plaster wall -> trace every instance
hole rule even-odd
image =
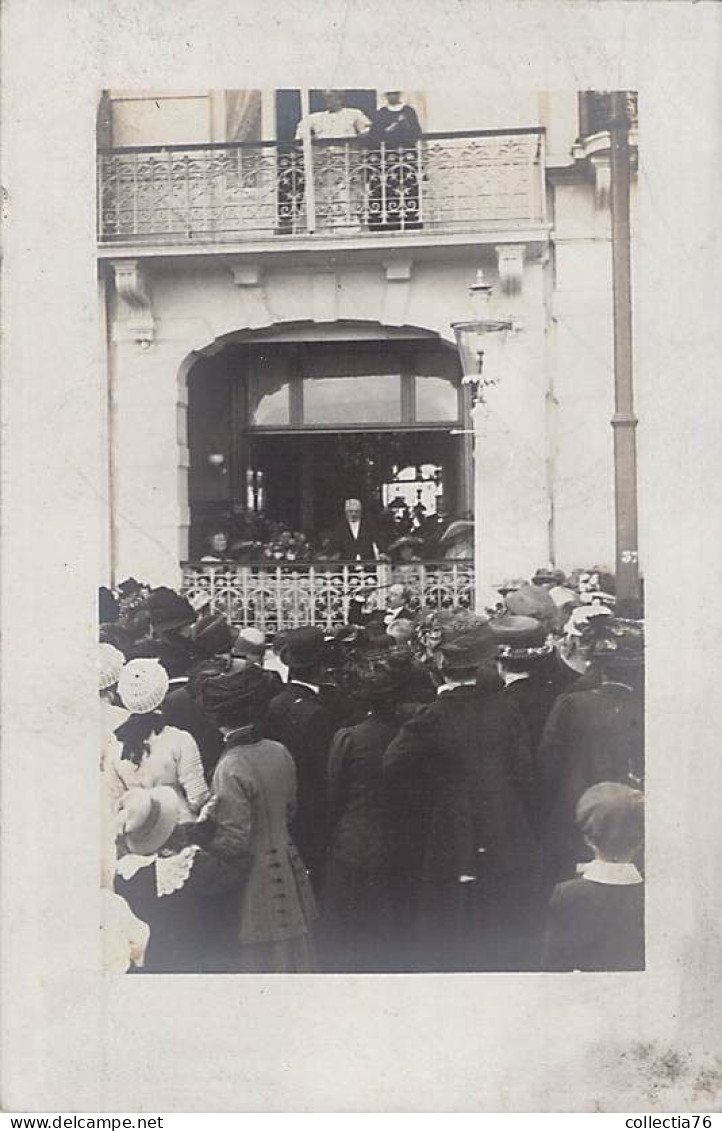
[[[553,317],[549,338],[550,361],[555,409],[553,448],[554,468],[554,521],[557,564],[566,569],[599,563],[614,567],[614,487],[612,417],[614,410],[613,325],[611,253],[608,213],[594,214],[592,194],[568,187],[557,195],[552,308]]]
[[[199,352],[211,353],[226,336],[283,329],[287,337],[295,333],[342,334],[348,322],[365,324],[373,335],[408,327],[434,332],[453,344],[452,322],[474,317],[467,289],[480,262],[494,287],[492,317],[509,317],[520,327],[505,339],[489,341],[484,371],[496,381],[487,391],[475,445],[476,515],[482,532],[480,577],[491,583],[511,574],[527,574],[550,559],[567,569],[594,563],[612,564],[614,548],[612,415],[613,409],[613,351],[610,248],[607,215],[594,212],[591,185],[568,185],[556,193],[552,257],[536,252],[525,262],[521,292],[504,295],[490,248],[428,248],[416,258],[402,253],[345,251],[289,265],[271,257],[255,260],[209,257],[193,260],[153,261],[146,267],[155,321],[155,339],[145,350],[137,344],[123,303],[111,312],[112,334],[114,552],[116,579],[131,573],[157,583],[177,583],[179,562],[187,555],[188,509],[185,375]]]

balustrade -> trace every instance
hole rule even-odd
[[[287,563],[274,566],[227,563],[184,563],[183,568],[182,593],[189,598],[208,597],[210,611],[224,614],[231,623],[240,627],[254,626],[269,634],[305,625],[317,625],[327,632],[347,622],[350,603],[354,595],[362,591],[368,595],[371,607],[383,606],[388,585],[401,582],[410,588],[413,602],[422,610],[473,606],[474,592],[473,561],[417,562],[396,566],[384,563]]]
[[[110,149],[100,150],[98,161],[98,235],[100,243],[187,243],[271,239],[301,235],[347,235],[389,231],[465,232],[542,223],[545,216],[544,173],[541,130],[529,130],[426,134],[413,146],[400,148],[372,147],[357,139],[324,140],[313,144],[309,170],[305,166],[302,144],[269,142]],[[313,178],[313,193],[305,191],[308,177]]]

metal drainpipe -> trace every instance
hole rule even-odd
[[[616,583],[617,599],[638,610],[640,595],[638,552],[636,440],[637,418],[634,411],[632,316],[631,297],[630,184],[630,165],[628,135],[629,127],[625,92],[614,92],[611,99],[612,111],[610,131],[611,216],[613,283],[615,410],[611,423],[614,437],[616,558]]]

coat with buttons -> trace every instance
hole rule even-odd
[[[227,738],[227,747],[215,770],[212,790],[217,806],[214,815],[218,831],[213,845],[218,852],[224,846],[230,854],[248,853],[249,861],[248,875],[240,899],[237,937],[241,945],[280,942],[306,934],[317,912],[307,873],[287,828],[296,809],[296,773],[292,757],[280,743],[241,734]]]

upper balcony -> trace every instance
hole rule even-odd
[[[523,237],[546,223],[544,132],[540,127],[519,129],[424,134],[416,144],[405,148],[372,147],[357,139],[286,143],[264,142],[101,148],[98,158],[98,238],[102,254],[148,250],[249,247],[284,250],[342,242],[352,245],[405,240],[419,243]]]

